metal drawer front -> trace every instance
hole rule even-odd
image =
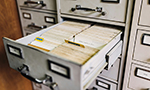
[[[67,14],[65,15],[79,16],[88,18],[101,19],[109,20],[114,21],[125,22],[126,10],[127,0],[118,0],[121,2],[117,3],[108,2],[104,2],[101,0],[94,0],[94,2],[90,0],[85,0],[87,1],[83,0],[60,0],[61,11],[62,15],[65,14],[63,15]]]
[[[150,67],[144,67],[136,64],[132,64],[132,68],[130,72],[131,74],[129,80],[130,78],[129,83],[130,84],[128,84],[131,89],[138,90],[149,90],[150,86],[150,80],[149,82],[150,78]]]
[[[140,16],[139,20],[140,18],[139,23],[140,25],[149,26],[150,26],[150,20],[148,18],[150,15],[150,1],[148,0],[142,0],[142,6],[140,14]]]
[[[150,32],[149,31],[139,30],[138,30],[136,43],[135,46],[134,54],[133,59],[136,60],[148,63],[150,63],[150,55],[149,57],[150,49]]]
[[[42,29],[50,26],[55,24],[56,22],[57,24],[57,20],[56,13],[52,13],[42,12],[35,11],[25,10],[21,10],[22,15],[21,19],[22,17],[22,26],[25,31],[33,33],[34,32],[38,31]]]
[[[43,9],[56,11],[56,0],[17,0],[19,6],[24,7],[38,9]]]

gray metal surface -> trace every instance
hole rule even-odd
[[[121,22],[125,22],[126,11],[127,7],[126,9],[127,5],[127,0],[118,0],[121,2],[117,3],[103,2],[99,0],[97,0],[93,1],[89,0],[84,1],[86,0],[60,0],[60,4],[61,14],[64,15],[72,16],[76,17],[76,19],[79,17],[93,18],[93,20],[96,19],[110,20],[115,21]],[[76,7],[76,5],[81,5],[81,7],[85,8],[96,9],[96,7],[102,7],[102,11],[106,12],[105,13],[105,15],[103,15],[99,12],[93,11],[79,10],[71,11],[71,9]]]
[[[48,10],[52,10],[56,11],[56,0],[17,0],[19,6],[21,7],[32,8],[39,9]],[[39,5],[37,4],[29,4],[31,3],[27,4],[23,4],[27,1],[33,1],[34,2],[43,1],[44,5],[45,4],[47,5],[42,7],[39,3]]]

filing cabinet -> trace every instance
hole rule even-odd
[[[150,25],[149,20],[148,18],[150,14],[149,15],[150,9],[149,11],[150,5],[149,6],[150,0],[135,0],[133,9],[134,9],[131,26],[130,38],[128,51],[127,53],[127,57],[125,69],[125,73],[123,85],[123,90],[149,90],[150,88],[150,57],[149,53],[150,47],[149,48],[150,41],[149,43],[150,39],[149,37],[150,31]]]
[[[57,0],[57,12],[53,11],[53,9],[46,8],[47,4],[45,0],[44,3],[27,0],[29,1],[18,1],[18,5],[20,13],[23,31],[28,34],[37,31],[37,32],[17,40],[16,41],[6,38],[3,39],[4,41],[6,51],[9,59],[10,67],[11,67],[20,72],[29,79],[38,83],[43,84],[55,90],[73,90],[97,89],[104,90],[120,90],[121,88],[123,65],[124,64],[127,45],[128,39],[127,35],[128,35],[130,24],[130,18],[132,10],[132,0],[93,0],[95,1],[87,0]],[[41,27],[41,25],[45,25],[50,26],[49,24],[53,24],[52,21],[56,21],[52,17],[56,17],[56,12],[58,20],[60,18],[64,20],[58,24],[39,31],[38,27]],[[40,48],[41,45],[44,49],[48,41],[45,40],[50,40],[50,44],[54,40],[56,41],[52,43],[58,46],[51,49],[47,52]],[[70,35],[65,32],[72,32],[77,30],[80,29],[80,30],[69,37],[64,39],[65,36]],[[89,52],[84,51],[88,46],[88,50],[93,50],[96,52],[90,56]],[[42,89],[45,87],[39,85],[34,84],[38,89]],[[58,38],[62,40],[62,42],[57,45],[57,41]],[[34,47],[38,42],[40,47]],[[78,25],[71,25],[76,22]],[[44,41],[46,44],[40,44]],[[50,39],[44,38],[49,36]],[[68,21],[70,23],[63,24]],[[95,48],[95,44],[99,46]],[[84,28],[81,28],[84,23]],[[46,37],[42,38],[43,34]],[[101,75],[98,74],[102,71]],[[118,29],[119,33],[116,32]],[[62,36],[63,38],[59,38]],[[90,32],[87,31],[90,30]]]

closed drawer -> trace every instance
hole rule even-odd
[[[114,21],[125,22],[126,11],[127,1],[128,0],[114,0],[116,1],[120,1],[116,3],[117,2],[103,2],[107,0],[94,0],[94,2],[90,0],[85,0],[87,1],[83,0],[60,0],[61,11],[62,15],[64,14],[76,16],[80,16],[88,18],[101,19],[110,20]],[[96,8],[101,8],[102,12],[105,12],[103,13],[99,12],[99,9]],[[78,5],[82,6],[80,7],[82,8],[75,7]],[[91,9],[95,9],[92,11]],[[98,10],[96,11],[94,11],[94,10]]]
[[[56,0],[17,0],[19,6],[24,7],[37,9],[41,9],[52,10],[56,11]],[[39,3],[39,1],[40,1],[40,2]]]
[[[22,21],[22,26],[24,30],[31,32],[35,32],[42,29],[55,24],[56,22],[57,24],[57,20],[56,13],[48,13],[44,12],[32,11],[22,9],[21,11],[22,17],[21,15]]]
[[[129,84],[128,84],[130,88],[134,89],[135,90],[149,90],[150,86],[150,67],[146,67],[135,64],[132,64],[131,73],[130,71],[131,74],[129,80]]]
[[[97,77],[92,84],[91,84],[87,90],[117,90],[117,84],[115,84],[106,80],[102,79],[101,77]]]
[[[120,66],[120,59],[116,60],[116,61],[112,67],[108,70],[103,70],[103,72],[98,76],[105,77],[106,77],[112,80],[118,81],[119,70]]]
[[[148,19],[150,15],[150,1],[148,0],[142,0],[142,6],[140,16],[139,24],[142,25],[146,26],[150,26],[150,20]]]
[[[137,38],[135,46],[134,54],[133,59],[136,60],[141,61],[146,63],[150,63],[150,54],[149,56],[150,50],[150,32],[149,31],[139,30],[138,31],[136,38],[137,36]]]

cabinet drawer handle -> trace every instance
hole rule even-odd
[[[24,3],[25,5],[30,4],[35,4],[45,6],[47,5],[42,1],[36,1],[38,2],[32,1],[25,1]]]
[[[28,79],[39,84],[44,84],[49,81],[50,82],[52,82],[52,77],[51,77],[47,75],[46,74],[46,78],[43,80],[37,79],[29,75],[30,73],[29,74],[29,69],[27,65],[24,65],[20,67],[19,66],[18,71],[20,71],[21,74]]]
[[[73,11],[78,10],[91,11],[100,12],[102,14],[100,15],[105,15],[106,13],[102,11],[102,7],[96,7],[96,9],[87,8],[85,7],[81,7],[81,5],[76,5],[75,8],[71,8],[71,11],[75,12]]]
[[[46,25],[40,26],[35,25],[35,23],[32,23],[27,26],[27,27],[31,28],[29,27],[34,28],[36,28],[43,29],[48,27]]]

